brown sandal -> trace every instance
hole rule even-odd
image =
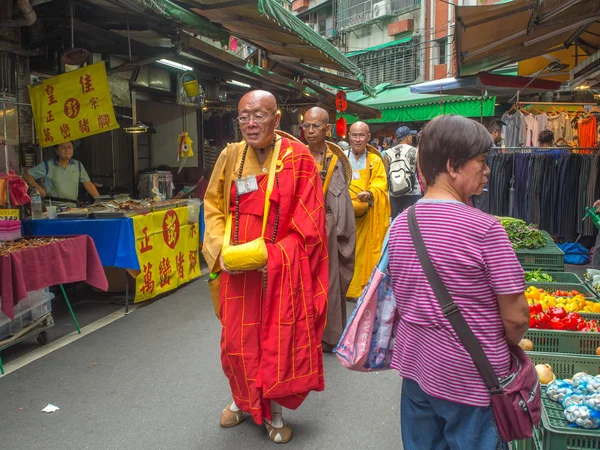
[[[275,427],[265,420],[264,424],[267,430],[269,437],[272,442],[281,444],[288,443],[292,439],[293,435],[293,430],[289,425],[284,422],[283,426],[279,428]]]
[[[232,402],[223,410],[220,420],[220,426],[224,428],[231,428],[236,426],[240,424],[245,418],[247,414],[243,410],[233,411],[231,410]]]

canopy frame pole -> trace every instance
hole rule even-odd
[[[481,87],[480,104],[480,123],[483,123],[483,116],[484,98],[484,86],[482,83]]]

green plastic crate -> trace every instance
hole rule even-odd
[[[553,330],[531,329],[526,333],[525,337],[533,342],[535,351],[549,353],[562,353],[582,355],[596,355],[597,348],[600,347],[600,332],[587,332],[571,331]]]
[[[567,272],[555,272],[550,271],[546,272],[555,280],[551,283],[571,283],[584,284],[583,280],[576,274]]]
[[[544,271],[555,271],[564,272],[564,253],[554,244],[552,244],[540,249],[535,250],[523,249],[517,249],[516,254],[517,258],[524,270],[532,270],[541,269]]]
[[[543,405],[541,417],[542,421],[539,427],[534,430],[533,439],[512,442],[512,450],[595,450],[600,449],[600,429],[592,430],[588,430],[576,427],[570,427],[570,425],[564,418],[564,414],[562,405],[549,399],[546,395],[546,387],[542,386],[542,405]]]
[[[555,282],[551,283],[541,282],[527,282],[526,285],[527,287],[534,286],[540,289],[543,289],[549,292],[557,290],[563,290],[567,291],[576,290],[584,295],[586,298],[594,300],[597,298],[595,292],[586,285],[582,283],[563,283]]]
[[[522,266],[526,270],[532,270],[541,269],[545,271],[549,271],[564,272],[564,254],[556,245],[549,234],[544,231],[540,231],[547,241],[545,247],[538,249],[518,249],[516,252],[517,258]]]
[[[554,354],[535,351],[525,352],[535,365],[540,364],[549,364],[552,368],[554,373],[558,379],[563,379],[572,378],[573,375],[579,372],[585,372],[594,376],[600,373],[600,356],[567,354]]]

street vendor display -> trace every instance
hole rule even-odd
[[[1,248],[0,263],[0,273],[1,311],[9,318],[14,319],[14,306],[30,292],[54,285],[83,281],[99,289],[106,291],[108,286],[94,243],[89,236],[75,236],[66,239],[45,238],[24,239],[3,244]]]
[[[176,207],[187,204],[187,200],[169,200],[158,202],[139,201],[127,198],[99,202],[85,209],[72,209],[64,213],[59,213],[59,220],[30,220],[22,223],[25,235],[50,236],[61,236],[77,234],[88,234],[95,242],[102,266],[110,266],[125,269],[136,279],[135,302],[143,301],[156,297],[200,276],[200,265],[198,257],[199,241],[199,229],[198,216],[190,217],[187,206]]]

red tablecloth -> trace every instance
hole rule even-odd
[[[88,235],[70,237],[63,241],[51,243],[47,245],[14,252],[0,258],[1,311],[10,318],[14,320],[14,306],[28,295],[27,292],[41,289],[54,285],[83,281],[99,289],[106,291],[108,287],[108,283],[93,241]]]

